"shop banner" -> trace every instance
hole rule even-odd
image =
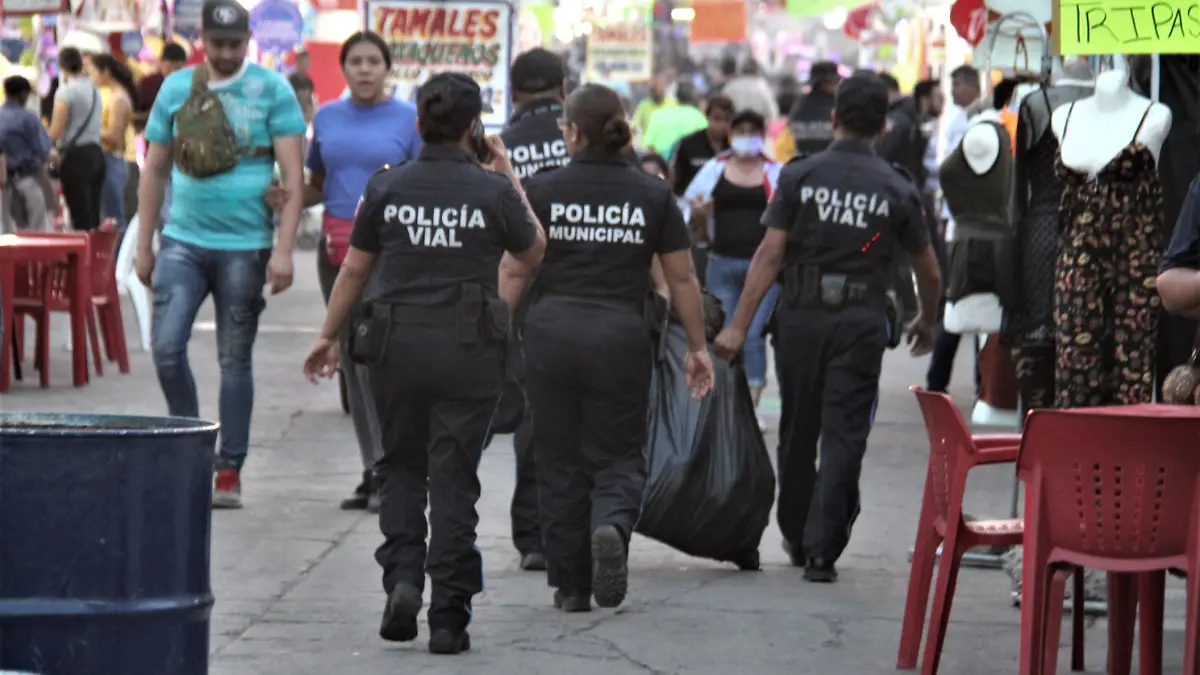
[[[624,82],[647,81],[652,77],[653,44],[651,30],[646,25],[630,24],[607,26],[595,26],[587,38],[586,64],[589,81]]]
[[[250,10],[250,24],[255,42],[262,51],[273,53],[285,53],[300,45],[303,40],[303,18],[299,6],[289,0],[262,0]]]
[[[0,13],[4,16],[47,15],[70,12],[70,5],[69,0],[1,0],[0,5]]]
[[[499,130],[509,119],[510,96],[508,88],[509,66],[512,60],[513,7],[505,2],[482,0],[435,2],[415,0],[366,0],[366,28],[379,34],[390,44],[393,57],[392,81],[397,90],[397,98],[415,101],[417,88],[434,74],[449,71],[461,72],[474,78],[481,86],[483,99],[491,104],[493,112],[484,114],[483,121],[488,130]]]
[[[1055,0],[1053,22],[1057,29],[1053,37],[1057,54],[1064,55],[1194,54],[1200,53],[1200,12],[1194,0],[1075,0]]]
[[[172,33],[180,36],[190,41],[195,41],[199,39],[202,20],[202,14],[203,0],[175,0],[171,26],[172,26]]]

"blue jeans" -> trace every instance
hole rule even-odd
[[[213,297],[216,319],[216,334],[221,381],[219,398],[220,444],[217,461],[218,468],[241,468],[247,455],[254,394],[252,355],[260,315],[265,306],[263,293],[270,250],[230,251],[208,249],[163,237],[153,274],[154,304],[152,326],[152,351],[157,374],[171,415],[196,418],[200,414],[197,388],[187,359],[187,349],[198,310],[210,293]]]
[[[709,252],[707,267],[707,289],[720,300],[726,316],[726,325],[731,321],[742,293],[751,260],[726,257]],[[762,389],[766,384],[766,342],[763,331],[781,293],[781,286],[773,283],[757,310],[748,331],[743,351],[743,365],[749,387]]]
[[[106,172],[101,194],[100,213],[101,220],[112,218],[116,220],[118,227],[124,227],[126,223],[124,211],[125,193],[126,184],[128,179],[128,167],[124,157],[105,151],[104,156],[106,167]]]

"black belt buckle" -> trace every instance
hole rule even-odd
[[[459,302],[455,305],[455,331],[458,344],[467,346],[476,344],[479,340],[481,329],[481,323],[484,307],[484,301],[482,295],[482,288],[476,284],[464,284]]]
[[[847,299],[847,276],[840,274],[826,274],[820,276],[820,300],[823,305],[830,308],[841,308],[845,303]]]
[[[364,303],[352,318],[351,328],[348,343],[348,355],[351,361],[358,364],[376,365],[383,362],[386,353],[391,321],[390,306],[374,303]]]

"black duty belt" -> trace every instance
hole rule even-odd
[[[565,300],[580,303],[590,304],[604,308],[625,311],[630,311],[641,314],[643,310],[642,306],[636,303],[608,298],[603,298],[552,292],[546,292],[540,295],[539,299],[550,299]]]
[[[391,304],[384,305],[380,304],[380,308],[389,313],[391,322],[415,325],[447,325],[455,323],[457,316],[457,308],[453,306],[430,306]]]

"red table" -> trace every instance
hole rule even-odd
[[[87,386],[88,380],[86,313],[90,310],[91,296],[87,238],[81,235],[26,235],[0,235],[0,310],[3,314],[3,324],[0,328],[0,394],[10,390],[12,362],[11,349],[11,336],[15,328],[14,296],[15,270],[18,264],[34,262],[47,263],[67,263],[71,288],[71,319],[73,382],[75,386]]]

